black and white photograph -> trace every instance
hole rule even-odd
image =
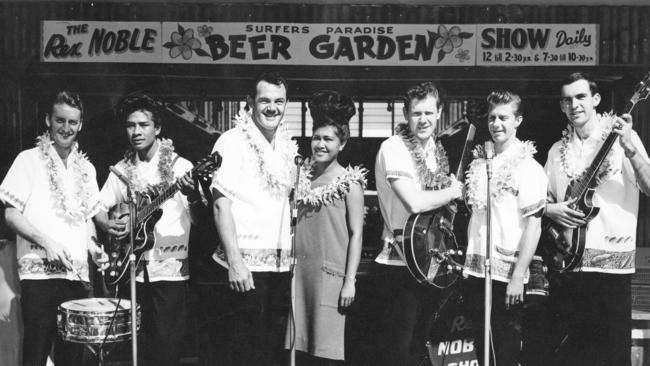
[[[650,366],[650,2],[646,0],[89,0],[0,0],[0,257],[0,366]]]

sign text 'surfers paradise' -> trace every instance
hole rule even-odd
[[[497,25],[455,24],[331,24],[275,23],[123,22],[42,21],[41,59],[45,62],[125,62],[191,64],[255,64],[353,66],[438,66],[569,65],[573,64],[594,65],[597,59],[596,25],[529,25],[503,24]],[[577,29],[582,29],[582,33],[574,34]]]

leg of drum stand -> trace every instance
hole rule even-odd
[[[105,365],[104,354],[103,350],[100,345],[99,350],[95,350],[95,349],[92,344],[86,344],[86,346],[97,358],[98,362],[98,366],[103,366]]]

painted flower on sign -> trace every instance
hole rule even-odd
[[[457,54],[456,52],[455,58],[458,58],[460,62],[462,62],[470,60],[469,51],[468,49],[458,49]]]
[[[170,50],[169,54],[171,58],[176,58],[182,55],[183,59],[188,60],[192,58],[193,52],[200,56],[209,56],[207,52],[201,49],[202,44],[200,40],[194,38],[194,30],[190,28],[184,29],[179,23],[177,32],[172,32],[171,37],[171,42],[164,43],[163,47],[171,49]]]
[[[428,31],[430,37],[435,40],[434,48],[439,49],[438,56],[438,62],[442,61],[446,55],[450,53],[454,50],[462,46],[464,40],[472,37],[474,33],[462,32],[460,26],[454,26],[449,29],[449,31],[445,25],[439,25],[437,34],[436,32]]]
[[[211,35],[213,30],[213,27],[206,24],[205,24],[198,27],[197,28],[198,33],[200,37],[207,37]]]

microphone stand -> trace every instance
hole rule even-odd
[[[486,142],[485,145],[487,184],[486,207],[486,221],[487,225],[486,236],[486,255],[484,268],[485,270],[485,287],[484,320],[484,339],[483,366],[489,366],[491,341],[490,343],[492,295],[492,279],[491,256],[492,249],[491,226],[491,192],[492,164],[492,160],[494,153],[492,142]]]
[[[130,280],[131,317],[132,358],[132,365],[137,366],[138,359],[137,336],[137,319],[136,286],[136,257],[134,252],[135,238],[134,233],[136,221],[135,197],[132,192],[129,184],[126,184],[127,190],[127,195],[129,202],[129,210],[130,224],[129,237],[130,241],[129,258]]]
[[[290,196],[290,201],[291,219],[290,224],[291,246],[291,258],[290,272],[291,280],[290,289],[291,303],[290,320],[292,325],[290,328],[290,366],[296,366],[296,337],[295,314],[295,305],[296,300],[295,295],[295,290],[296,286],[295,281],[296,253],[296,241],[295,232],[298,214],[297,211],[297,199],[296,194],[300,179],[300,171],[303,161],[303,156],[298,155],[293,159],[296,166],[296,176],[294,188],[292,190]]]
[[[137,313],[136,290],[136,257],[134,253],[135,238],[134,233],[136,221],[136,207],[135,197],[131,189],[129,180],[113,166],[112,166],[108,168],[112,172],[125,184],[127,192],[128,207],[129,213],[129,238],[130,242],[129,255],[130,285],[131,317],[132,360],[132,365],[137,366],[138,357],[137,342]]]

